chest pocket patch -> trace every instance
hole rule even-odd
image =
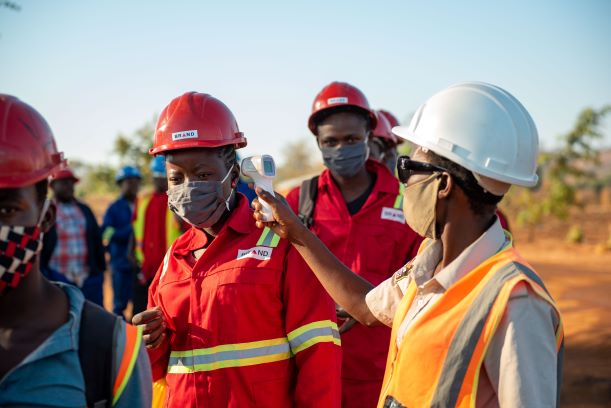
[[[381,219],[386,220],[394,221],[403,224],[405,223],[405,220],[403,212],[401,209],[390,208],[385,206],[382,210],[381,215]]]
[[[242,249],[238,250],[237,257],[236,259],[239,260],[247,258],[252,258],[265,261],[266,260],[270,260],[273,250],[273,248],[262,246],[258,246],[248,249]]]

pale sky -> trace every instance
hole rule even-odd
[[[389,109],[403,120],[432,94],[454,83],[469,80],[492,82],[506,89],[522,101],[536,121],[543,147],[553,147],[558,135],[570,129],[579,111],[588,105],[597,108],[611,101],[611,1],[418,1],[250,1],[169,1],[11,0],[22,7],[18,12],[0,6],[0,92],[12,94],[33,105],[46,117],[54,131],[59,146],[70,158],[96,163],[110,161],[113,142],[118,132],[130,133],[161,110],[174,97],[191,90],[210,93],[230,106],[250,144],[244,154],[269,153],[278,157],[282,147],[295,138],[311,137],[306,124],[314,96],[324,85],[335,80],[347,81],[362,89],[373,107]]]

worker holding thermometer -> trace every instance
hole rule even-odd
[[[156,384],[166,381],[165,406],[245,407],[266,406],[314,406],[339,407],[341,397],[340,373],[341,355],[334,305],[307,266],[292,246],[268,229],[257,229],[247,198],[236,191],[240,170],[235,151],[247,145],[230,110],[222,102],[207,94],[189,92],[172,100],[162,112],[158,121],[151,154],[166,156],[169,208],[192,226],[169,249],[150,287],[148,309],[134,317],[133,322],[143,327]],[[275,166],[271,155],[244,158],[241,170],[254,180],[257,187],[272,192]]]

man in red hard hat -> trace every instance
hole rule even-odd
[[[296,213],[340,260],[362,277],[375,285],[379,284],[415,255],[421,240],[405,223],[401,209],[402,201],[398,181],[383,164],[369,158],[368,140],[377,123],[377,117],[370,107],[365,95],[357,88],[347,83],[333,82],[322,89],[314,101],[308,125],[314,135],[327,168],[321,175],[306,181],[299,187],[288,194],[287,201]],[[347,407],[374,407],[382,384],[390,334],[390,329],[381,327],[369,328],[359,324],[339,309],[338,316],[342,318],[341,334],[343,357],[342,382],[342,406]]]
[[[398,138],[392,133],[390,124],[385,115],[382,114],[380,110],[376,112],[377,120],[377,124],[370,137],[368,143],[371,158],[383,164],[394,174],[396,166]]]
[[[104,246],[102,242],[101,230],[93,213],[87,205],[75,198],[74,191],[74,186],[79,180],[69,167],[64,167],[53,174],[50,179],[50,186],[53,192],[55,205],[57,210],[55,225],[44,235],[43,248],[41,255],[41,269],[46,276],[53,280],[61,280],[73,284],[81,289],[86,299],[103,307],[103,279],[106,266]]]
[[[158,121],[151,154],[165,156],[168,182],[168,206],[192,227],[171,246],[150,287],[148,310],[135,316],[133,322],[143,326],[156,381],[165,378],[167,382],[166,404],[170,406],[241,407],[332,407],[340,405],[340,386],[341,354],[333,304],[302,259],[290,245],[267,230],[256,229],[248,199],[236,191],[240,173],[235,150],[246,146],[246,140],[229,108],[220,101],[207,94],[189,92],[174,99],[162,112]]]
[[[85,300],[80,290],[71,285],[48,281],[40,272],[38,257],[42,248],[42,239],[55,222],[55,204],[47,199],[47,180],[63,163],[62,154],[58,152],[52,132],[43,117],[30,106],[11,96],[0,93],[0,406],[82,407],[86,406],[151,407],[151,377],[150,366],[142,344],[140,330],[123,322],[94,304]]]

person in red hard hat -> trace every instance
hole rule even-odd
[[[58,151],[52,132],[44,118],[33,108],[13,96],[0,94],[0,407],[82,407],[86,406],[151,407],[151,371],[138,328],[125,323],[84,298],[80,290],[72,285],[49,281],[40,273],[39,259],[44,235],[48,233],[55,221],[56,207],[47,197],[48,178],[64,164],[62,154]]]
[[[286,240],[281,240],[268,229],[262,231],[256,228],[248,200],[236,190],[240,172],[235,150],[246,146],[246,139],[239,129],[232,112],[222,102],[207,94],[189,92],[172,100],[162,112],[158,121],[151,154],[166,156],[169,207],[192,227],[170,247],[150,287],[148,310],[135,316],[133,322],[143,326],[156,381],[167,380],[166,405],[178,407],[194,406],[217,407],[337,407],[340,403],[340,386],[341,353],[333,304],[302,259]]]
[[[74,185],[79,181],[70,168],[65,167],[51,175],[50,186],[53,192],[57,212],[55,225],[44,235],[43,248],[41,255],[41,269],[45,275],[51,279],[58,278],[79,287],[87,299],[103,307],[103,275],[106,268],[105,251],[102,239],[101,230],[93,213],[87,205],[75,198],[74,191]]]
[[[314,100],[308,126],[314,135],[327,169],[318,176],[305,182],[287,195],[287,202],[305,223],[340,260],[365,279],[375,285],[379,284],[415,255],[422,239],[406,225],[401,209],[402,201],[398,181],[383,164],[369,158],[368,142],[378,121],[365,96],[358,88],[344,82],[333,82],[322,89]],[[339,308],[343,357],[342,380],[342,407],[374,407],[381,388],[391,330],[385,327],[368,328],[358,323]]]
[[[373,130],[368,142],[370,153],[370,158],[382,163],[394,174],[396,166],[398,138],[392,133],[390,124],[385,115],[382,114],[381,111],[377,111],[377,125]]]

